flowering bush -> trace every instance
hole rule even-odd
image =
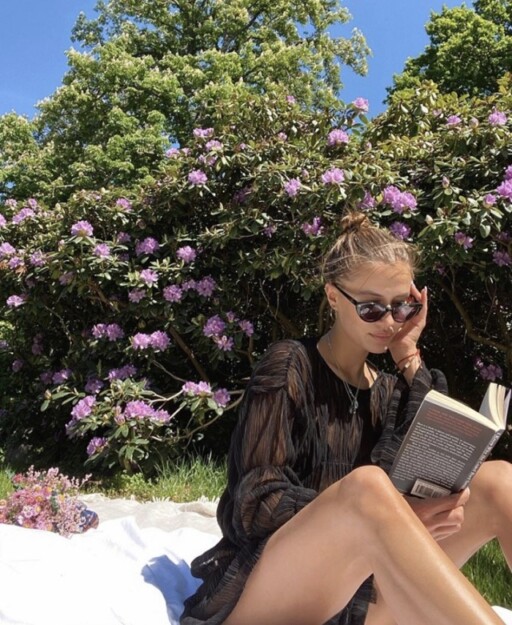
[[[21,527],[52,531],[66,536],[83,531],[85,505],[77,499],[79,488],[89,479],[79,480],[62,475],[56,467],[43,472],[36,471],[31,466],[26,474],[18,474],[13,477],[14,492],[5,500],[0,501],[0,523],[13,524]]]
[[[423,350],[432,365],[462,376],[470,395],[477,379],[510,372],[512,309],[507,293],[511,268],[510,122],[488,121],[493,111],[508,112],[512,107],[506,94],[470,103],[424,90],[397,104],[365,130],[363,113],[369,106],[362,99],[335,113],[310,114],[288,98],[261,97],[221,105],[192,135],[188,145],[167,151],[166,175],[128,199],[120,189],[78,192],[65,204],[8,198],[1,209],[0,243],[1,299],[11,332],[3,349],[10,359],[10,390],[0,422],[0,435],[14,447],[23,443],[33,453],[78,453],[90,464],[152,472],[156,464],[190,444],[208,444],[208,428],[236,405],[255,360],[273,339],[322,332],[327,322],[317,268],[319,258],[337,236],[339,219],[346,206],[367,211],[371,219],[400,238],[418,243],[427,272],[419,278],[432,288],[431,321]],[[227,428],[218,429],[224,439],[218,447],[227,447]],[[476,356],[487,365],[475,368]]]

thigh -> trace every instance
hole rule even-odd
[[[360,585],[371,574],[370,565],[361,555],[362,527],[351,515],[348,503],[345,510],[342,502],[346,499],[343,494],[345,478],[324,491],[271,536],[258,562],[249,577],[241,597],[224,625],[232,625],[320,625],[343,609]]]

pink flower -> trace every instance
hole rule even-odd
[[[496,265],[503,267],[507,267],[511,266],[512,262],[511,257],[508,252],[504,251],[497,251],[493,253],[493,260]]]
[[[390,225],[389,229],[396,238],[403,240],[409,237],[411,232],[411,228],[403,222],[394,222]]]
[[[348,133],[341,129],[334,129],[328,134],[327,142],[328,146],[338,146],[343,144],[347,144],[349,141],[349,137]]]
[[[96,403],[96,398],[92,395],[88,395],[78,401],[71,411],[72,416],[74,421],[80,420],[90,415]]]
[[[30,255],[30,264],[35,267],[41,267],[45,265],[46,263],[46,257],[44,253],[39,250],[37,250]]]
[[[170,285],[165,287],[163,291],[164,299],[167,301],[172,303],[181,301],[182,297],[182,289],[177,285]]]
[[[203,334],[208,337],[218,337],[226,327],[226,323],[216,314],[208,319],[206,323],[203,328]]]
[[[489,193],[484,198],[484,205],[489,206],[491,206],[495,204],[497,200],[497,199],[496,195]]]
[[[180,154],[180,150],[178,148],[174,147],[172,147],[165,152],[165,156],[168,158],[175,158]]]
[[[512,201],[512,178],[508,179],[504,179],[506,180],[498,186],[496,190],[499,195],[509,200],[510,201]]]
[[[103,388],[104,384],[100,379],[93,377],[88,379],[84,389],[86,393],[94,395],[96,394]]]
[[[302,223],[301,228],[306,235],[313,236],[317,236],[321,235],[323,231],[323,227],[321,225],[321,218],[318,217],[314,217],[312,223]]]
[[[332,168],[326,171],[321,177],[322,182],[326,185],[337,185],[341,184],[344,180],[345,176],[344,171],[338,168]]]
[[[154,351],[164,351],[168,348],[170,344],[170,340],[168,336],[165,332],[161,331],[154,331],[150,336],[150,344]]]
[[[492,113],[488,117],[488,123],[493,126],[501,126],[506,124],[508,120],[506,114],[496,109],[494,109]]]
[[[263,232],[268,238],[272,238],[272,237],[275,233],[277,230],[277,226],[274,224],[269,224],[263,228]]]
[[[149,254],[147,255],[153,254],[160,249],[160,245],[156,238],[148,237],[143,240],[136,243],[136,247],[135,249],[137,256],[144,254]]]
[[[179,248],[178,248],[176,252],[176,256],[180,259],[186,264],[193,262],[196,258],[197,254],[196,250],[190,246],[184,246]]]
[[[118,243],[123,244],[127,243],[131,241],[131,237],[128,233],[124,232],[120,231],[122,232],[117,233],[116,239]]]
[[[298,193],[302,185],[300,179],[296,178],[292,178],[284,183],[284,189],[289,197],[295,197]]]
[[[509,165],[506,169],[505,171],[504,178],[506,180],[511,180],[512,178],[512,165]]]
[[[0,244],[0,259],[3,258],[16,254],[17,250],[10,243],[6,242]]]
[[[459,125],[462,121],[462,119],[457,115],[452,115],[448,117],[446,121],[446,125],[449,126],[453,127]]]
[[[284,132],[279,132],[277,135],[278,140],[282,141],[283,142],[287,141],[288,137],[286,133]]]
[[[222,149],[223,148],[223,144],[219,141],[215,139],[212,139],[206,143],[205,148],[208,151],[218,151]]]
[[[214,133],[214,129],[212,128],[197,128],[192,131],[195,138],[207,138],[211,137]]]
[[[369,104],[368,100],[362,97],[357,97],[352,103],[353,106],[357,109],[361,111],[366,112],[369,110]]]
[[[473,246],[474,239],[468,235],[460,231],[456,233],[455,232],[454,238],[456,243],[461,246],[466,250],[472,248]]]
[[[4,228],[7,224],[7,222],[5,218],[1,213],[0,216],[0,228]]]
[[[133,303],[139,303],[146,295],[146,291],[143,289],[132,289],[134,290],[129,291],[128,296],[129,301]]]
[[[6,301],[7,306],[11,308],[16,308],[21,306],[26,303],[27,298],[28,297],[24,295],[20,296],[16,295],[11,295],[13,296],[8,297]]]
[[[229,392],[224,388],[220,388],[213,393],[213,398],[219,407],[225,407],[229,402],[231,398]]]
[[[361,210],[370,210],[376,207],[376,202],[375,198],[371,195],[369,191],[365,191],[364,197],[361,201],[358,206]]]
[[[202,186],[206,184],[208,179],[206,174],[201,170],[192,170],[188,175],[188,182],[193,186]]]
[[[132,204],[131,203],[127,198],[122,197],[116,200],[116,206],[120,209],[125,212],[130,212],[132,208]]]
[[[31,209],[27,207],[23,207],[17,214],[12,217],[12,223],[17,225],[21,223],[25,220],[30,218],[35,217],[35,212]]]
[[[223,335],[220,337],[218,336],[214,337],[214,341],[219,349],[222,351],[232,351],[234,344],[233,338]]]
[[[71,369],[67,368],[56,372],[53,374],[52,379],[53,384],[61,384],[65,382],[71,377],[72,373]]]
[[[64,273],[59,276],[59,283],[64,286],[65,286],[71,283],[73,279],[74,275],[74,273],[70,271]]]
[[[101,244],[96,245],[93,251],[94,255],[98,256],[101,259],[105,259],[110,257],[111,253],[110,249],[108,245],[104,243],[99,243]]]
[[[244,332],[246,336],[251,337],[254,333],[254,329],[253,325],[250,321],[246,320],[240,320],[239,325],[240,329]]]
[[[152,286],[156,284],[158,281],[158,273],[150,269],[145,269],[140,272],[140,277],[143,282],[148,286]]]
[[[286,102],[291,105],[292,105],[296,103],[296,100],[294,96],[292,95],[287,95],[286,98]]]
[[[414,211],[417,206],[416,198],[409,192],[401,192],[397,187],[390,185],[383,190],[383,203],[390,204],[394,212],[401,214],[407,210]]]
[[[100,453],[108,444],[108,440],[104,437],[93,437],[87,445],[86,452],[89,457],[96,454]]]
[[[149,348],[151,345],[151,337],[149,334],[141,333],[137,333],[131,337],[131,345],[134,350],[143,350]]]
[[[197,293],[203,297],[208,298],[212,296],[214,292],[217,287],[215,280],[210,276],[206,276],[200,280],[196,282],[196,289]]]
[[[81,238],[92,237],[93,233],[93,226],[87,221],[83,220],[79,221],[72,225],[71,230],[71,235]]]

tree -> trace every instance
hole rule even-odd
[[[113,0],[97,3],[98,17],[92,21],[81,15],[74,30],[74,37],[84,51],[71,50],[68,54],[70,68],[60,88],[40,105],[40,114],[34,121],[36,143],[42,153],[44,171],[52,181],[50,189],[41,189],[56,199],[66,199],[75,189],[116,186],[129,187],[156,179],[166,148],[189,140],[193,127],[207,121],[212,106],[242,98],[247,93],[263,93],[276,90],[291,95],[305,106],[321,108],[334,106],[341,83],[340,70],[346,64],[361,74],[365,72],[368,49],[362,35],[356,30],[350,39],[332,37],[328,31],[333,24],[350,20],[349,12],[336,0]],[[4,175],[0,191],[24,198],[17,170],[10,169]]]
[[[497,91],[499,78],[512,69],[512,2],[508,0],[479,0],[474,3],[474,10],[465,6],[450,8],[444,7],[440,14],[432,13],[430,21],[426,24],[426,31],[430,38],[430,43],[419,57],[407,59],[403,73],[394,76],[394,85],[388,90],[390,94],[417,87],[424,80],[434,81],[442,93],[456,92],[460,95],[488,95]]]

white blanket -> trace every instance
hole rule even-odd
[[[88,496],[86,504],[100,515],[100,525],[98,529],[67,539],[52,533],[0,524],[0,625],[178,625],[184,599],[197,588],[198,581],[191,576],[189,568],[190,561],[218,541],[220,534],[215,518],[215,503],[201,501],[188,504],[157,502],[142,504],[128,500],[109,500],[100,496]],[[512,625],[512,611],[495,608],[505,623]]]

